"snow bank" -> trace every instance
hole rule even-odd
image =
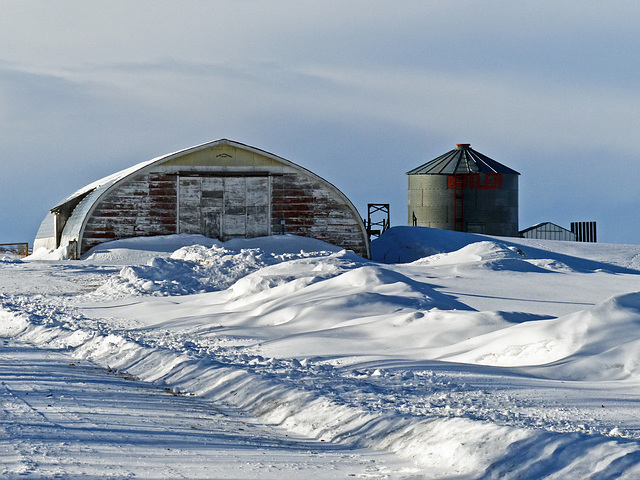
[[[547,271],[566,272],[573,271],[569,266],[556,260],[546,259],[529,259],[523,250],[513,245],[507,245],[493,241],[482,241],[467,245],[456,251],[437,254],[416,260],[413,264],[431,267],[448,266],[457,266],[456,270],[461,270],[467,268],[480,268],[494,270],[507,270],[519,272],[543,272]]]
[[[486,236],[421,227],[392,227],[379,237],[371,242],[371,254],[374,261],[385,263],[406,263],[440,253],[450,252],[461,249],[471,243],[487,240]]]
[[[218,405],[223,404],[231,405],[295,432],[326,441],[391,450],[425,468],[434,478],[568,478],[586,477],[600,471],[611,473],[611,466],[621,477],[632,478],[640,472],[636,459],[640,454],[640,448],[636,442],[580,434],[562,435],[550,432],[517,428],[463,418],[452,418],[429,415],[418,416],[384,413],[330,399],[314,391],[282,382],[277,375],[258,374],[245,366],[235,365],[160,348],[149,347],[116,334],[66,327],[70,318],[60,311],[56,322],[51,315],[45,321],[34,312],[27,313],[17,304],[4,300],[1,311],[0,335],[44,347],[70,350],[76,358],[90,360],[111,369],[126,372],[144,381],[153,382],[179,394],[192,394]]]
[[[189,246],[194,246],[211,248],[215,246],[223,247],[233,251],[260,248],[263,252],[277,255],[304,251],[309,252],[320,252],[324,251],[335,252],[340,251],[341,248],[316,239],[291,235],[279,235],[264,237],[232,239],[226,242],[195,234],[180,234],[176,235],[139,237],[125,239],[102,243],[93,248],[83,256],[83,260],[92,263],[98,263],[114,265],[137,265],[146,264],[156,257],[167,257],[177,250]]]
[[[336,248],[290,236],[222,242],[185,236],[111,242],[92,251],[75,269],[88,268],[98,276],[97,265],[130,261],[94,293],[75,300],[38,296],[0,296],[0,335],[48,348],[58,348],[179,393],[190,393],[215,404],[228,404],[295,432],[331,442],[388,449],[413,460],[435,478],[637,478],[640,474],[640,434],[598,419],[592,408],[583,424],[582,404],[565,408],[564,400],[576,388],[563,382],[619,382],[617,393],[639,386],[640,294],[621,290],[637,284],[638,271],[631,268],[640,249],[620,249],[611,263],[601,251],[590,246],[591,259],[579,258],[574,247],[538,245],[484,236],[418,229],[392,229],[373,243],[385,248],[385,260],[398,258],[412,263],[397,265],[375,263]],[[553,402],[530,404],[522,392],[544,384]],[[604,290],[617,292],[611,299],[601,295]],[[545,305],[552,314],[540,314],[539,305]]]
[[[144,266],[125,266],[117,276],[113,277],[96,291],[94,295],[109,297],[136,295],[183,295],[224,290],[250,273],[266,266],[301,258],[327,256],[331,255],[332,251],[306,251],[302,248],[299,253],[273,253],[257,248],[243,248],[238,251],[227,247],[214,244],[209,247],[198,245],[185,246],[175,251],[167,258],[155,256]],[[289,245],[293,243],[300,245],[301,240],[288,238],[284,242]],[[273,241],[268,244],[279,250],[283,249],[283,245]],[[250,242],[234,241],[226,245],[245,245]],[[96,258],[94,253],[91,258]]]
[[[640,293],[632,293],[614,297],[590,309],[555,319],[523,323],[475,337],[460,344],[449,347],[452,351],[461,351],[465,353],[450,355],[444,354],[439,358],[450,361],[500,366],[545,366],[535,370],[536,374],[551,378],[567,380],[618,380],[629,379],[640,380],[640,359],[636,356],[640,346]]]
[[[23,261],[53,261],[68,260],[68,247],[64,246],[56,249],[48,249],[44,247],[40,247],[30,255],[23,258]]]
[[[223,244],[219,240],[211,239],[202,235],[190,234],[142,237],[137,237],[118,240],[103,243],[96,246],[83,255],[83,260],[89,263],[94,263],[114,265],[136,265],[145,264],[157,257],[167,257],[176,250],[186,246],[197,245],[209,247]]]
[[[564,271],[568,268],[576,272],[589,273],[599,271],[618,273],[638,274],[640,270],[640,258],[637,245],[612,245],[530,239],[511,237],[500,237],[443,230],[424,227],[393,227],[371,242],[372,260],[384,263],[408,263],[439,254],[445,254],[463,250],[465,255],[471,253],[466,248],[472,244],[482,244],[490,241],[495,249],[499,245],[504,249],[522,254],[530,265],[547,269]],[[468,262],[469,258],[461,260]]]

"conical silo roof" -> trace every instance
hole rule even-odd
[[[457,144],[456,148],[422,165],[407,172],[408,175],[425,174],[441,174],[445,175],[450,174],[468,174],[479,173],[520,175],[518,172],[472,149],[469,144]]]

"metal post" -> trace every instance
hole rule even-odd
[[[365,226],[370,237],[374,236],[378,237],[390,227],[390,204],[376,204],[370,203],[367,208],[368,212],[367,218]],[[377,213],[385,215],[381,220],[375,221],[372,220],[372,215]],[[381,228],[373,228],[377,226]]]

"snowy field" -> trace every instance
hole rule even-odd
[[[0,472],[4,478],[373,478],[640,479],[640,246],[572,243],[492,237],[413,227],[394,227],[372,244],[374,262],[315,240],[289,236],[222,242],[191,235],[124,240],[101,245],[78,261],[62,261],[63,252],[36,252],[25,260],[6,257],[0,260]]]

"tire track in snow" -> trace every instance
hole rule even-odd
[[[5,382],[0,382],[1,389],[0,396],[0,404],[2,419],[0,423],[0,455],[2,459],[0,463],[0,474],[4,477],[11,475],[25,475],[35,470],[35,465],[30,459],[30,455],[33,451],[27,451],[26,447],[22,442],[13,440],[20,435],[15,433],[21,428],[21,423],[26,420],[26,416],[22,410],[21,405],[6,386]],[[0,362],[4,359],[0,357]]]
[[[282,434],[253,420],[240,412],[223,412],[192,397],[161,389],[113,371],[109,372],[83,361],[79,362],[59,351],[43,350],[4,341],[0,370],[4,414],[0,426],[5,434],[5,447],[4,478],[22,478],[27,475],[49,478],[80,476],[111,478],[277,478],[284,476],[323,478],[343,478],[349,474],[357,478],[385,478],[392,468],[405,468],[387,455],[371,452],[357,451]]]
[[[13,303],[10,313],[6,311],[7,331],[21,341],[49,347],[73,349],[74,356],[132,373],[145,381],[163,385],[170,389],[195,393],[208,404],[227,405],[258,416],[267,422],[282,426],[290,431],[338,444],[389,450],[411,459],[435,477],[455,474],[462,478],[483,478],[483,471],[505,478],[520,478],[532,464],[542,473],[564,472],[567,478],[588,478],[596,467],[605,478],[615,470],[617,478],[638,478],[640,464],[636,460],[640,451],[640,442],[595,435],[553,433],[539,429],[526,429],[460,417],[449,418],[426,414],[414,416],[374,410],[335,401],[314,390],[306,390],[284,383],[275,375],[262,376],[239,366],[191,356],[165,348],[145,346],[143,337],[133,341],[112,333],[71,329],[73,323],[64,315],[54,318],[26,312]]]

